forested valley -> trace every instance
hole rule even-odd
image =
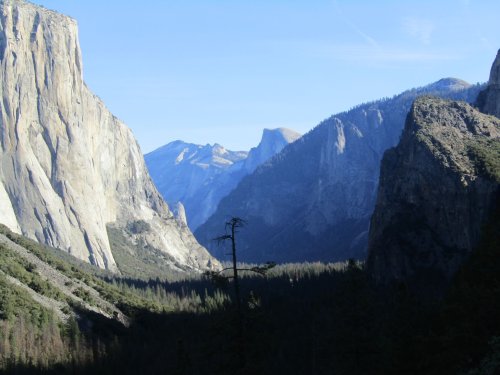
[[[33,305],[21,289],[9,287],[2,276],[2,318],[0,334],[1,367],[8,373],[76,373],[259,374],[435,374],[452,373],[479,374],[494,373],[500,359],[499,279],[500,265],[498,236],[500,219],[497,213],[485,228],[481,245],[456,277],[443,301],[425,300],[403,283],[382,288],[374,286],[362,263],[352,261],[336,264],[309,263],[280,265],[268,271],[266,276],[243,274],[240,281],[243,306],[243,331],[239,333],[231,281],[217,284],[213,280],[202,277],[180,279],[178,275],[154,280],[121,278],[81,265],[82,271],[76,268],[74,259],[61,260],[59,251],[40,250],[40,245],[4,230],[13,239],[72,277],[99,288],[101,295],[121,308],[131,318],[129,327],[80,308],[76,303],[70,306],[77,314],[65,323],[58,323],[50,310]],[[35,278],[36,271],[28,265],[21,271],[10,270],[1,262],[4,273],[22,272]],[[42,294],[53,295],[50,286],[41,286]]]

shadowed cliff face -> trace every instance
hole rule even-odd
[[[500,176],[498,171],[500,144],[500,119],[481,113],[466,103],[449,101],[428,97],[416,100],[407,119],[405,128],[399,145],[385,153],[382,163],[376,208],[372,217],[370,230],[368,267],[376,280],[382,283],[403,281],[422,291],[440,293],[479,241],[482,227],[492,211],[499,191]]]
[[[417,96],[431,92],[438,95],[466,100],[475,100],[479,88],[456,79],[444,79],[423,88],[410,90],[392,98],[361,105],[347,112],[336,115],[326,120],[242,180],[238,186],[220,202],[216,212],[195,233],[198,240],[219,258],[228,253],[211,240],[221,232],[228,217],[237,216],[247,220],[248,225],[238,233],[239,259],[252,262],[259,262],[273,260],[279,262],[304,261],[334,261],[352,258],[365,258],[369,222],[376,200],[380,163],[385,150],[397,144],[408,112],[412,103]]]
[[[66,250],[75,256],[103,268],[116,269],[106,230],[106,224],[122,229],[132,222],[145,221],[148,229],[129,236],[132,241],[140,240],[171,255],[174,267],[199,268],[210,266],[211,258],[192,236],[187,227],[174,220],[171,213],[151,182],[140,150],[130,130],[109,112],[101,101],[89,91],[83,81],[81,55],[78,39],[77,24],[73,19],[22,1],[8,0],[0,3],[0,145],[0,195],[2,208],[0,220],[13,229],[46,244]]]
[[[484,113],[491,114],[497,117],[500,117],[500,50],[499,50],[497,54],[496,58],[492,66],[489,79],[487,88],[481,92],[475,105]]]

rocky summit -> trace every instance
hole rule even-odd
[[[275,155],[282,151],[285,146],[298,140],[302,135],[290,129],[284,128],[277,128],[275,129],[264,129],[262,135],[261,140],[258,145],[250,150],[247,158],[244,160],[242,169],[246,174],[250,174],[258,167],[271,159]]]
[[[371,221],[368,266],[371,273],[379,283],[404,282],[425,293],[440,293],[479,242],[483,225],[491,215],[498,197],[500,178],[499,166],[500,154],[500,119],[480,112],[467,103],[424,97],[416,100],[407,119],[405,129],[398,146],[386,152],[382,163],[376,208]]]
[[[141,243],[167,255],[172,267],[183,269],[202,269],[211,267],[216,263],[202,246],[198,244],[187,227],[175,219],[151,181],[140,149],[130,130],[107,110],[102,101],[89,90],[83,79],[83,68],[76,20],[23,1],[5,0],[0,3],[0,207],[0,221],[12,229],[40,242],[62,249],[77,257],[102,268],[117,270],[107,231],[110,227],[122,232],[130,243]],[[131,232],[125,228],[140,228]]]

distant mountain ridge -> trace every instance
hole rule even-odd
[[[384,151],[397,144],[408,112],[415,98],[421,95],[429,94],[473,102],[482,86],[468,84],[462,80],[446,78],[424,87],[409,90],[391,98],[364,104],[329,118],[242,180],[238,186],[220,202],[217,210],[207,221],[195,231],[195,237],[220,259],[224,259],[226,252],[210,240],[224,230],[224,223],[228,217],[237,216],[247,220],[248,224],[238,235],[239,256],[242,261],[257,262],[272,260],[280,262],[311,261],[319,260],[332,261],[366,257],[369,221],[375,205],[380,163]]]
[[[284,128],[264,129],[260,144],[249,151],[231,151],[218,144],[204,146],[178,141],[171,142],[145,155],[145,159],[150,173],[159,191],[171,206],[181,202],[186,211],[187,224],[193,230],[203,223],[215,210],[220,200],[234,188],[244,176],[252,172],[260,165],[282,150],[285,146],[300,138],[300,134],[292,130]]]

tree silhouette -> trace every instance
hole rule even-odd
[[[238,313],[241,314],[241,299],[240,292],[238,271],[250,271],[264,276],[269,269],[275,267],[276,263],[272,262],[268,262],[261,266],[257,266],[249,268],[238,268],[237,264],[236,245],[236,233],[238,233],[238,228],[244,227],[247,223],[244,219],[237,217],[233,217],[225,223],[226,234],[214,238],[219,244],[230,239],[231,243],[232,266],[223,269],[219,271],[207,271],[205,274],[214,280],[218,281],[232,279],[234,280],[235,302]],[[229,270],[233,270],[233,275],[231,276],[223,274]]]
[[[237,264],[236,245],[236,235],[238,232],[238,228],[242,228],[246,225],[246,221],[244,219],[237,217],[233,217],[225,223],[225,234],[213,239],[220,244],[229,240],[231,241],[232,266],[223,269],[219,271],[207,271],[205,274],[213,280],[217,282],[226,281],[232,278],[233,280],[235,299],[235,303],[238,323],[237,324],[237,338],[239,342],[239,348],[238,352],[239,356],[240,366],[243,367],[245,363],[244,355],[244,351],[241,349],[243,337],[243,313],[242,309],[238,271],[250,271],[264,276],[268,270],[274,267],[277,264],[273,262],[268,262],[262,266],[257,266],[249,268],[238,268]],[[233,272],[232,276],[223,273],[231,269]]]

